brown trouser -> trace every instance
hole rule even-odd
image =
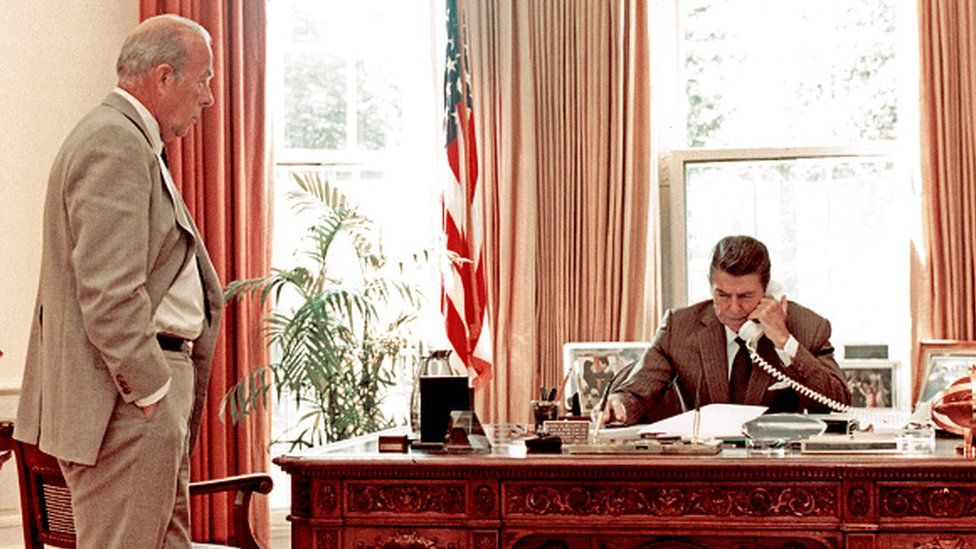
[[[170,388],[150,419],[134,404],[118,399],[95,465],[87,466],[59,460],[71,495],[79,549],[190,547],[188,493],[189,471],[189,420],[193,399],[193,365],[187,354],[164,351],[173,372]]]

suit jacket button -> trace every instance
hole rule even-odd
[[[131,388],[128,384],[124,377],[120,374],[116,376],[116,380],[121,389],[123,394],[127,395],[131,393]]]

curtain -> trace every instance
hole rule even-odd
[[[173,178],[198,226],[221,282],[266,275],[270,267],[270,203],[267,181],[268,151],[265,140],[265,92],[266,24],[265,3],[240,0],[141,0],[141,18],[169,12],[191,18],[205,27],[212,36],[215,75],[211,83],[215,101],[189,135],[167,146]],[[269,470],[270,415],[265,411],[252,412],[247,421],[236,426],[217,418],[222,397],[246,371],[269,362],[261,328],[260,306],[248,300],[229,304],[222,318],[222,332],[213,362],[208,399],[197,448],[191,458],[191,472],[193,481]],[[231,531],[232,495],[194,498],[191,521],[193,539],[226,540]],[[258,495],[252,505],[252,525],[258,540],[269,540],[268,498]]]
[[[468,29],[482,175],[485,192],[485,238],[489,313],[495,327],[494,375],[489,388],[478,392],[478,413],[490,422],[527,421],[528,404],[540,385],[555,386],[562,378],[562,345],[569,341],[622,341],[642,338],[646,331],[647,285],[648,234],[651,211],[649,84],[646,0],[583,0],[576,2],[518,2],[513,0],[463,1],[461,14]]]
[[[960,340],[976,340],[976,193],[976,3],[951,0],[919,0],[919,7],[922,197],[925,232],[924,275],[924,294],[927,299],[921,310],[921,338]],[[915,364],[916,393],[923,365]]]

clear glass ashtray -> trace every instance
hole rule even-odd
[[[903,452],[924,454],[933,452],[935,448],[935,433],[934,428],[930,425],[923,425],[915,423],[909,423],[899,432],[900,446]]]
[[[792,443],[823,434],[827,426],[825,422],[819,419],[799,414],[769,414],[760,416],[744,424],[742,428],[743,433],[746,437],[746,448],[749,453],[757,453],[767,455],[783,455]]]
[[[747,438],[745,442],[745,446],[748,454],[755,454],[771,456],[785,455],[790,446],[789,440],[785,439],[755,439]]]

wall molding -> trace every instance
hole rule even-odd
[[[21,387],[21,379],[16,379],[0,378],[0,397],[14,396],[15,397],[19,395]]]

